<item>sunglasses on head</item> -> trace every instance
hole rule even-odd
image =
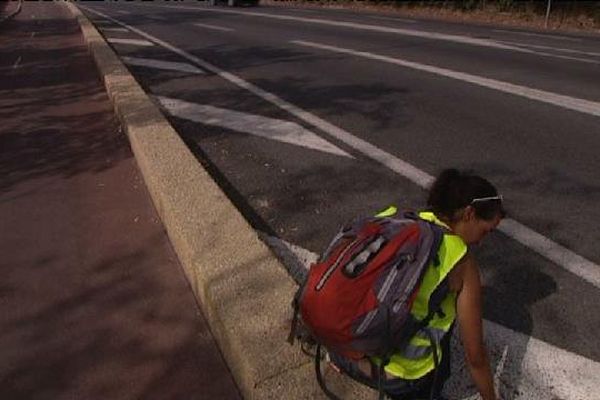
[[[494,196],[484,197],[478,198],[474,198],[471,202],[471,204],[482,202],[490,201],[494,200],[503,201],[503,196],[501,195],[498,195]]]

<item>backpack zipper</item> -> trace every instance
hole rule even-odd
[[[353,248],[359,240],[359,238],[354,239],[341,253],[336,260],[327,270],[323,275],[317,284],[315,288],[316,291],[320,291],[324,285],[339,265],[339,264],[351,248]]]

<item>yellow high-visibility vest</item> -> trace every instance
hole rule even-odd
[[[409,380],[415,380],[423,377],[435,368],[434,358],[432,350],[431,337],[436,343],[438,359],[441,360],[443,351],[439,343],[443,337],[449,330],[456,318],[456,293],[449,292],[441,304],[441,313],[435,313],[426,327],[417,333],[409,342],[408,346],[400,352],[395,353],[391,356],[390,361],[385,367],[386,372],[393,376]],[[412,316],[418,320],[422,320],[427,316],[429,300],[436,288],[446,279],[448,274],[457,263],[463,258],[467,251],[467,246],[460,237],[450,232],[450,228],[443,222],[437,218],[433,212],[420,212],[419,217],[446,228],[438,253],[440,264],[434,267],[433,263],[428,266],[415,300],[411,309]],[[395,215],[397,211],[396,207],[391,207],[376,215],[380,217],[390,217]],[[377,364],[380,360],[374,359]]]

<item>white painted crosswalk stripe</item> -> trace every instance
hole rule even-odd
[[[222,31],[226,32],[230,32],[234,31],[234,29],[225,27],[207,24],[201,23],[195,23],[192,25],[199,27],[214,30]]]
[[[146,40],[138,39],[133,39],[113,38],[109,38],[106,40],[110,43],[117,44],[122,44],[138,46],[146,46],[148,47],[153,46],[155,45],[151,42]]]
[[[173,62],[160,60],[142,58],[130,57],[126,57],[120,57],[125,63],[129,65],[146,67],[156,69],[167,70],[191,73],[200,74],[205,74],[205,71],[200,69],[195,66],[188,63]]]
[[[597,392],[597,380],[600,375],[600,363],[562,349],[527,335],[512,330],[490,321],[484,320],[485,338],[494,368],[496,382],[502,393],[511,395],[505,398],[526,400],[559,398],[563,400],[580,400],[589,399],[590,394]],[[266,242],[288,268],[293,276],[300,278],[305,275],[310,265],[317,260],[318,255],[300,247],[260,232],[261,239]],[[452,343],[452,376],[446,385],[446,391],[449,398],[464,399],[477,399],[472,396],[474,389],[464,359],[463,349],[458,338],[458,330],[455,328]]]
[[[180,118],[209,125],[218,126],[232,130],[303,147],[336,155],[353,158],[352,156],[303,127],[293,122],[277,119],[206,105],[192,103],[180,100],[163,97],[157,97],[162,106],[172,115]]]

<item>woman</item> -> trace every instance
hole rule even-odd
[[[382,388],[391,399],[440,398],[441,390],[450,373],[450,338],[455,320],[459,323],[461,340],[465,350],[466,362],[476,387],[484,400],[496,400],[492,373],[483,339],[482,320],[482,291],[479,267],[468,246],[477,244],[498,225],[505,214],[501,197],[491,183],[481,177],[454,169],[449,169],[442,172],[431,187],[427,203],[429,210],[419,213],[420,217],[443,227],[445,235],[437,256],[442,260],[440,266],[429,265],[411,311],[414,317],[421,320],[427,315],[429,302],[435,296],[442,296],[441,311],[435,314],[424,329],[413,338],[405,349],[397,350],[386,366]],[[356,363],[334,354],[330,354],[332,362],[356,379],[373,387],[378,387],[377,359]],[[393,216],[397,210],[392,206],[378,216]]]

